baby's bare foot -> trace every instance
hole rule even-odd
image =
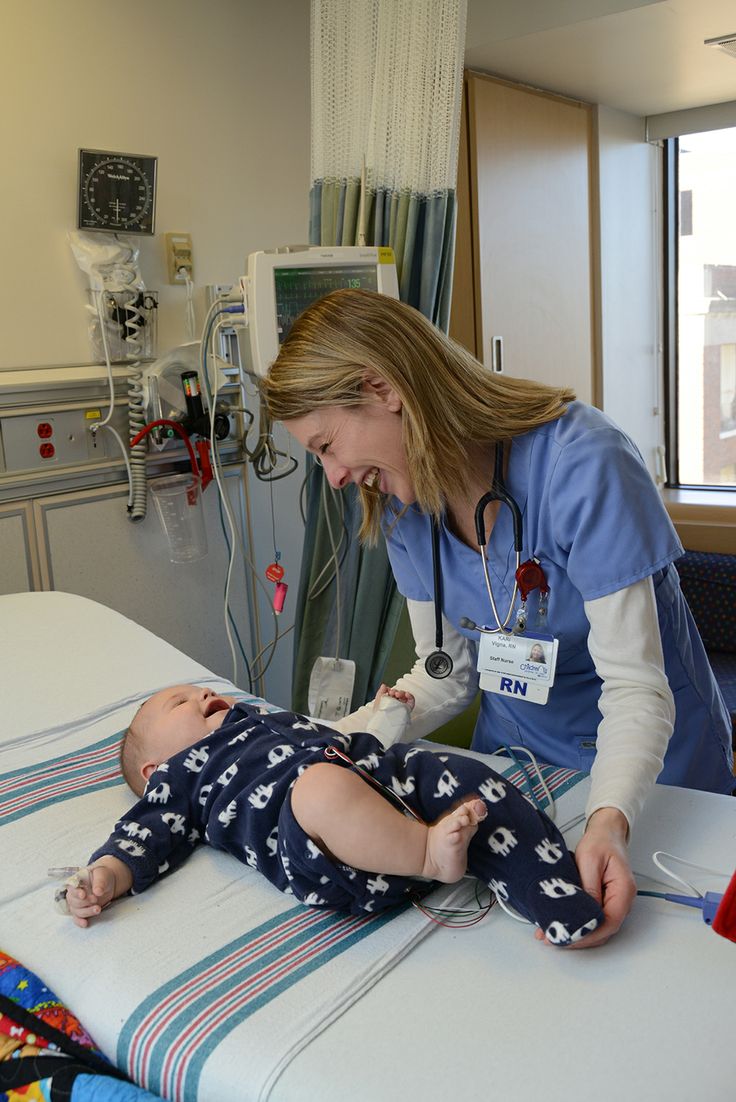
[[[483,801],[477,798],[473,798],[460,805],[457,809],[428,827],[428,831],[423,876],[445,883],[454,883],[462,878],[466,871],[468,846],[480,823],[487,816],[487,809]]]

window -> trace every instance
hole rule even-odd
[[[680,191],[680,205],[680,217],[679,232],[681,236],[688,236],[692,234],[692,190]]]
[[[736,128],[671,138],[667,144],[667,231],[668,251],[667,278],[669,393],[668,467],[672,486],[736,488]]]
[[[736,344],[721,346],[720,406],[720,412],[721,422],[720,429],[722,437],[731,433],[736,434]]]

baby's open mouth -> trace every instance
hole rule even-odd
[[[216,697],[212,697],[208,699],[205,710],[205,719],[223,710],[230,710],[230,704],[222,698]]]

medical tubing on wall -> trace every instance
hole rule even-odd
[[[341,627],[341,593],[340,574],[338,558],[338,549],[336,544],[329,511],[329,506],[327,494],[328,480],[323,475],[322,488],[322,497],[323,509],[333,561],[335,565],[334,575],[335,583],[336,640],[335,645],[335,662],[339,661],[340,657]]]
[[[146,421],[145,417],[142,380],[142,368],[137,362],[128,378],[128,416],[131,475],[131,503],[128,509],[128,516],[131,521],[139,521],[147,515],[147,488],[146,459],[147,447],[142,437],[134,446],[132,442],[144,428]]]
[[[214,428],[214,411],[216,406],[218,378],[216,374],[214,393],[209,386],[207,371],[207,359],[210,336],[213,345],[212,352],[214,363],[217,325],[210,324],[210,319],[215,312],[221,313],[226,312],[218,309],[220,303],[214,303],[204,324],[202,347],[202,373],[209,402],[210,418],[210,440],[213,472],[218,491],[221,510],[225,513],[231,533],[232,547],[228,544],[229,559],[224,601],[227,617],[232,618],[229,609],[229,583],[234,557],[236,542],[246,567],[251,572],[252,612],[258,649],[257,658],[249,665],[238,635],[241,653],[246,664],[249,680],[252,690],[264,696],[263,678],[275,650],[279,636],[278,619],[271,608],[274,624],[274,640],[265,647],[261,646],[260,618],[258,612],[256,584],[260,586],[270,604],[270,594],[258,576],[254,563],[246,552],[238,529],[233,520],[230,505],[225,495]],[[245,499],[245,519],[249,543],[253,546],[253,537],[250,520],[250,509],[247,478],[243,477],[243,484]],[[256,663],[270,646],[271,652],[268,663],[256,670]],[[226,623],[226,632],[233,653],[233,643]],[[227,536],[223,525],[227,545]]]
[[[189,457],[192,474],[192,485],[198,484],[200,477],[200,472],[191,442],[185,430],[178,422],[165,418],[161,418],[150,422],[135,436],[131,438],[130,447],[134,447],[139,443],[155,428],[161,426],[166,426],[172,429],[180,436],[184,443]]]
[[[260,685],[259,690],[263,696],[263,679],[273,659],[279,639],[286,633],[280,631],[280,625],[272,604],[271,595],[259,575],[254,563],[245,550],[238,530],[232,523],[231,528],[237,541],[244,562],[251,572],[253,601],[252,610],[255,622],[255,631],[259,647],[257,659],[253,660],[251,670],[253,681]],[[217,300],[209,309],[203,328],[202,351],[202,374],[206,392],[210,405],[211,430],[210,434],[213,462],[213,471],[217,471],[217,461],[216,442],[213,429],[213,411],[216,405],[218,376],[215,372],[215,392],[211,390],[207,368],[207,357],[210,352],[216,364],[216,330],[221,324],[220,315],[242,314],[244,310],[243,304],[223,305],[223,300]],[[256,587],[258,585],[266,597],[273,620],[274,640],[262,647]],[[246,502],[246,521],[249,543],[253,547],[253,536],[251,528],[247,477],[242,480]],[[221,482],[216,478],[221,501],[226,512],[229,508]],[[268,659],[256,669],[256,662],[268,650]]]
[[[271,419],[259,395],[259,423],[257,443],[253,449],[249,449],[244,438],[242,446],[257,478],[261,481],[276,481],[293,473],[298,467],[298,462],[290,453],[279,450],[274,442]],[[204,388],[208,401],[212,401],[211,387],[206,367],[209,342],[221,315],[245,314],[245,307],[243,303],[229,303],[224,299],[218,299],[210,307],[203,327],[202,350],[202,371]],[[255,420],[251,415],[249,427]],[[216,363],[214,350],[212,363]],[[279,460],[285,461],[279,466]]]
[[[101,334],[109,387],[109,407],[105,419],[90,426],[90,431],[94,440],[99,429],[103,428],[112,434],[118,444],[126,467],[129,489],[127,506],[129,513],[133,503],[133,481],[131,465],[127,449],[118,433],[110,423],[114,413],[115,399],[114,381],[111,360],[104,323],[103,306],[103,291],[98,291],[95,296],[96,307],[101,330]]]
[[[215,378],[215,388],[209,408],[209,438],[212,469],[218,493],[218,510],[221,528],[228,555],[228,567],[223,594],[224,609],[226,620],[226,634],[233,662],[233,683],[237,685],[237,659],[232,638],[228,630],[228,624],[234,634],[245,669],[249,692],[253,693],[254,687],[251,666],[244,648],[233,613],[229,606],[229,593],[231,566],[234,561],[235,547],[235,540],[228,537],[220,477],[218,443],[215,432],[215,410],[217,398],[217,377]],[[212,338],[214,356],[214,346],[218,327],[214,328]],[[227,523],[231,523],[230,517]]]
[[[337,546],[337,554],[332,553],[324,564],[312,583],[307,595],[307,600],[313,600],[331,585],[336,571],[340,569],[349,549],[349,535],[345,522],[345,513],[342,495],[333,495],[333,502],[337,505],[341,527],[339,540]],[[315,462],[308,477],[321,466]],[[300,502],[302,521],[306,525],[305,514]],[[322,581],[326,573],[327,577]]]
[[[141,345],[140,331],[145,322],[137,297],[123,306],[124,314],[123,330],[127,356],[134,361],[131,365],[131,373],[128,380],[128,410],[131,477],[131,502],[128,509],[128,517],[132,522],[145,518],[147,507],[146,446],[142,439],[133,444],[146,422],[143,407],[142,371],[139,358]]]
[[[228,560],[223,601],[224,626],[233,664],[232,680],[237,685],[237,657],[230,624],[230,588],[235,558],[236,538],[236,527],[221,479],[219,460],[216,448],[215,423],[215,407],[218,384],[218,377],[215,369],[215,383],[214,392],[208,389],[210,421],[210,433],[209,438],[212,469],[219,496],[220,509],[224,512],[230,531],[230,540],[225,537],[228,554]],[[202,342],[203,374],[207,380],[207,341],[211,335],[214,343],[216,327],[209,326]],[[252,669],[245,659],[249,685],[252,692]]]
[[[203,325],[201,348],[201,368],[202,382],[210,411],[210,441],[213,470],[222,508],[226,516],[232,539],[232,551],[229,558],[225,597],[225,612],[226,632],[232,655],[234,647],[229,629],[229,587],[236,541],[246,567],[250,570],[252,581],[256,584],[252,587],[254,626],[259,650],[250,668],[249,675],[256,691],[263,695],[263,678],[274,656],[279,639],[284,633],[280,633],[278,618],[272,608],[270,593],[259,576],[255,564],[246,552],[238,529],[233,520],[230,506],[225,494],[220,474],[217,442],[214,433],[214,411],[216,406],[218,377],[215,371],[215,388],[213,392],[208,371],[208,356],[212,354],[212,360],[216,365],[216,351],[214,347],[217,327],[221,324],[220,315],[244,314],[244,304],[226,304],[227,299],[219,299],[210,306]],[[269,644],[261,646],[260,620],[256,595],[256,585],[265,593],[273,618],[274,638]],[[252,545],[247,477],[243,482],[246,499],[246,521],[249,539]],[[257,664],[266,652],[270,652],[266,661],[257,668]],[[291,463],[296,467],[297,463],[292,458]]]

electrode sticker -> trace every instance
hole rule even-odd
[[[493,633],[483,632],[480,638],[477,667],[480,674],[514,678],[549,688],[553,685],[554,681],[558,647],[558,640],[550,636],[531,634],[508,634],[500,632]]]

